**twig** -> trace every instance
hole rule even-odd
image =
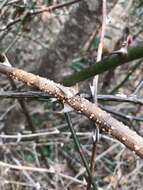
[[[37,172],[46,173],[53,174],[55,173],[61,177],[66,178],[64,179],[68,179],[80,184],[86,185],[86,183],[80,180],[76,179],[72,177],[58,172],[54,170],[54,168],[47,169],[45,168],[32,167],[26,166],[22,166],[24,165],[19,166],[11,164],[10,164],[0,161],[0,167],[6,167],[12,169],[21,170],[25,171],[24,170],[33,172]]]
[[[103,46],[105,33],[106,21],[106,16],[107,18],[106,11],[106,0],[102,0],[102,13],[103,17],[102,20],[102,24],[100,40],[97,53],[97,60],[96,60],[97,62],[101,61],[102,57]],[[90,168],[92,179],[95,175],[95,170],[96,156],[97,140],[96,138],[95,140],[93,136],[92,152],[90,164]],[[97,94],[98,86],[98,75],[96,75],[93,79],[93,90],[94,88],[93,95],[92,93],[94,103],[98,104],[97,103],[97,96],[98,92]],[[96,128],[95,134],[96,132],[96,136],[98,139],[99,131],[97,123],[95,126]],[[91,188],[91,180],[89,177],[89,181],[87,186],[87,190],[90,190]]]
[[[29,128],[32,132],[36,132],[34,131],[36,130],[30,115],[26,104],[23,99],[18,99],[18,101],[20,105],[24,115],[27,121]],[[39,151],[41,155],[42,159],[43,160],[46,167],[48,168],[50,167],[44,155],[41,147],[37,147],[37,148]],[[6,56],[3,54],[1,54],[0,61],[1,64],[5,64],[11,66],[11,65],[8,60]],[[8,78],[10,82],[11,86],[13,90],[17,90],[17,87],[13,79],[8,76]],[[38,142],[38,138],[36,138],[36,142]]]
[[[19,186],[30,187],[34,188],[35,186],[36,185],[29,184],[26,182],[27,183],[16,181],[15,181],[4,179],[4,182],[2,183],[7,184],[13,184]]]
[[[34,181],[26,170],[22,170],[22,172],[24,175],[29,181],[33,186],[34,184],[34,186],[36,190],[40,189],[38,188],[37,187],[38,184],[41,185],[38,183],[39,184],[35,183],[35,181]],[[12,159],[17,165],[18,166],[22,166],[20,162],[19,163],[19,159],[18,161],[17,159],[13,157]]]
[[[97,188],[93,180],[92,174],[91,173],[86,159],[83,153],[83,151],[78,139],[75,132],[73,127],[72,124],[71,120],[68,113],[65,113],[65,118],[67,122],[72,135],[74,140],[74,142],[79,153],[82,161],[85,167],[89,178],[90,178],[91,182],[91,183],[93,186],[94,190],[97,190]]]
[[[9,22],[5,27],[1,28],[0,27],[0,31],[3,31],[9,28],[15,24],[19,22],[23,21],[23,17],[25,19],[28,15],[30,16],[38,14],[45,12],[49,12],[53,11],[57,9],[59,9],[66,6],[66,7],[68,6],[76,3],[81,1],[83,0],[71,0],[70,2],[62,3],[56,4],[58,5],[53,5],[43,9],[35,11],[36,10],[26,11],[25,14],[18,18],[14,20]]]
[[[97,136],[99,135],[98,132],[99,131],[95,131],[92,137],[93,139],[92,147],[92,151],[90,163],[90,169],[92,177],[93,179],[95,176],[95,171],[96,157],[97,142]],[[90,190],[91,188],[91,179],[90,177],[87,185],[87,190]],[[96,126],[96,130],[99,130],[97,128]],[[95,138],[96,135],[96,140]]]
[[[85,44],[83,48],[83,51],[87,52],[90,48],[96,35],[97,35],[97,26],[96,28],[93,32],[89,39],[88,40]]]
[[[12,105],[0,116],[0,121],[4,120],[5,118],[12,109],[16,107],[16,104]]]
[[[83,175],[85,172],[85,168],[84,168],[80,169],[80,170],[76,175],[75,177],[76,179]],[[66,186],[66,189],[68,189],[68,188],[73,182],[74,181],[70,181]]]
[[[101,106],[100,106],[102,109],[110,113],[112,113],[112,114],[120,117],[126,119],[130,121],[134,121],[132,120],[143,122],[143,117],[139,117],[125,114],[123,112],[119,112],[111,109],[107,107]]]
[[[7,5],[11,5],[12,4],[17,3],[22,0],[12,0],[8,2]]]
[[[52,169],[40,168],[35,167],[23,166],[24,165],[19,166],[11,164],[10,164],[0,161],[0,167],[7,167],[11,169],[24,170],[25,170],[33,172],[40,172],[44,173],[42,172],[48,173],[52,173],[56,172]]]
[[[127,180],[131,178],[129,177],[131,177],[138,174],[138,173],[141,169],[143,167],[143,163],[141,162],[133,171],[126,175],[125,174],[125,179],[127,179]]]
[[[19,37],[17,33],[15,37],[12,41],[4,51],[5,54],[15,45],[20,38],[20,35]]]
[[[134,96],[138,95],[138,94],[140,90],[143,86],[143,78],[142,80],[138,85],[134,92],[133,91],[133,95],[136,95]]]
[[[102,10],[103,18],[102,22],[101,35],[99,44],[97,54],[97,60],[96,60],[97,62],[101,61],[102,57],[103,46],[105,33],[106,23],[106,16],[107,18],[106,9],[106,0],[102,0]],[[94,77],[93,82],[94,92],[93,99],[94,97],[94,102],[97,103],[97,96],[98,80],[98,75]]]
[[[124,102],[128,102],[130,103],[143,105],[143,98],[141,97],[139,97],[133,94],[134,95],[119,94],[115,94],[117,95],[98,95],[98,99],[104,101],[111,101]]]
[[[120,144],[116,143],[111,146],[106,150],[104,152],[97,156],[96,161],[96,162],[101,161],[102,158],[109,153],[110,153],[114,150],[118,150],[116,149],[120,146],[118,145]]]
[[[46,100],[51,98],[51,96],[46,93],[37,91],[20,91],[16,90],[18,91],[1,91],[0,94],[0,98],[12,98],[25,99],[23,98],[28,99],[26,98],[34,99],[38,99],[36,98],[40,99],[41,98]]]
[[[21,109],[22,109],[28,124],[29,128],[32,132],[33,134],[36,130],[30,115],[26,104],[23,99],[18,99],[19,105],[20,103]],[[44,162],[45,166],[48,168],[50,167],[49,164],[46,159],[44,154],[43,153],[42,147],[37,147],[37,150],[39,150],[41,157]],[[16,90],[17,88],[15,83],[13,79],[10,79],[11,83],[13,89]],[[40,141],[39,140],[38,137],[36,137],[36,142]]]
[[[137,70],[135,69],[139,69],[137,68],[142,64],[143,60],[139,60],[141,61],[138,61],[128,73],[124,79],[112,90],[110,90],[112,91],[108,93],[113,94],[114,93],[126,83],[131,75]]]
[[[28,99],[26,98],[34,100],[32,99],[38,99],[38,101],[40,100],[47,101],[48,98],[49,100],[53,97],[44,92],[34,91],[15,91],[17,92],[13,91],[3,91],[1,92],[0,93],[0,98],[12,98],[25,99],[23,98]],[[110,95],[102,95],[98,94],[97,96],[98,100],[103,101],[110,101],[123,102],[127,102],[136,104],[140,104],[143,105],[143,98],[141,97],[137,97],[139,96],[134,95],[134,93],[131,95],[122,94]],[[89,96],[88,96],[89,98],[91,97]],[[82,94],[81,95],[82,97]]]
[[[21,18],[15,18],[17,19],[13,20],[8,23],[7,24],[7,25],[1,28],[0,27],[0,31],[3,31],[10,28],[12,26],[21,21]]]
[[[18,99],[18,101],[20,105],[23,112],[23,114],[24,114],[28,124],[30,130],[34,133],[36,130],[30,115],[26,104],[23,99]],[[50,167],[49,164],[46,159],[44,153],[43,155],[42,147],[37,147],[37,150],[39,150],[41,156],[43,161],[44,161],[45,166],[48,168]],[[13,79],[10,79],[11,85],[13,89],[13,90],[17,90],[16,84],[15,83]],[[37,142],[39,141],[37,137],[36,138],[36,142]]]
[[[43,136],[54,135],[59,134],[59,131],[57,130],[50,132],[37,133],[33,134],[22,135],[24,134],[19,133],[16,135],[12,135],[0,134],[0,138],[7,139],[16,139],[20,141],[21,140],[24,138],[31,138]]]
[[[54,5],[44,8],[41,9],[36,11],[34,10],[32,11],[31,9],[31,13],[32,15],[39,14],[45,12],[50,12],[54,10],[69,6],[70,5],[77,3],[81,1],[84,1],[82,0],[71,0],[71,1],[63,3],[61,3]]]

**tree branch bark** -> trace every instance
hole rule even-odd
[[[40,77],[17,68],[5,66],[6,65],[1,64],[0,67],[0,72],[7,75],[12,78],[23,82],[27,84],[27,85],[31,85],[36,87],[40,89],[42,91],[46,92],[51,95],[60,100],[65,102],[78,112],[83,114],[93,121],[98,124],[99,128],[100,128],[104,131],[112,135],[112,137],[117,139],[131,150],[135,152],[136,154],[142,158],[143,158],[143,138],[140,136],[135,132],[129,129],[129,127],[120,122],[115,119],[109,114],[102,110],[94,104],[83,98],[77,95],[71,95],[71,92],[72,88],[66,87],[63,86],[50,80]]]

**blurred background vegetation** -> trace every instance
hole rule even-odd
[[[102,13],[100,5],[96,11],[96,3],[91,0],[87,2],[86,0],[79,1],[61,0],[0,0],[0,52],[6,54],[11,65],[53,80],[59,82],[65,77],[81,70],[95,64],[102,20]],[[19,82],[14,81],[14,85],[6,76],[0,75],[1,96],[0,103],[0,153],[1,161],[14,165],[21,166],[29,166],[35,168],[45,168],[55,170],[53,173],[27,171],[7,168],[0,165],[0,190],[37,190],[54,189],[75,190],[86,189],[86,184],[87,174],[69,130],[67,121],[63,113],[58,113],[54,110],[63,106],[47,97],[29,98],[25,96],[25,98],[7,98],[1,95],[8,91],[9,95],[13,92],[24,92],[37,91],[37,89],[31,88]],[[143,182],[143,164],[141,159],[109,135],[101,131],[100,134],[100,139],[97,145],[96,159],[95,178],[96,184],[99,190],[142,190]],[[107,5],[108,16],[109,21],[107,24],[105,38],[105,48],[110,52],[119,48],[122,41],[124,29],[128,27],[130,31],[130,35],[135,36],[138,42],[143,42],[143,1],[123,0],[108,0]],[[99,76],[99,95],[113,95],[119,97],[123,97],[132,96],[143,102],[143,69],[142,60],[137,60],[125,64],[113,70],[105,72]],[[121,102],[101,99],[100,97],[99,102],[100,107],[110,113],[116,118],[129,126],[139,134],[143,136],[143,110],[142,103]],[[91,156],[93,142],[92,138],[93,132],[93,123],[83,116],[74,112],[70,112],[70,117],[82,149],[83,154],[89,164]],[[79,83],[80,93],[85,93],[90,96],[91,94],[89,87],[92,79],[85,80]],[[38,135],[36,137],[28,136],[34,133]],[[110,55],[105,53],[103,59]],[[28,135],[22,139],[22,135]]]

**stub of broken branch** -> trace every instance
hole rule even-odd
[[[124,124],[115,119],[109,114],[101,109],[96,105],[81,97],[73,93],[73,97],[72,95],[68,96],[72,92],[72,88],[62,86],[61,84],[58,84],[52,81],[22,70],[12,67],[10,67],[0,64],[0,72],[7,75],[12,78],[16,80],[22,81],[28,85],[30,85],[34,86],[38,88],[42,91],[46,92],[59,100],[63,101],[69,105],[75,110],[79,113],[83,114],[93,121],[98,124],[98,125],[102,130],[107,132],[111,134],[111,135],[122,143],[131,150],[135,152],[136,154],[142,158],[143,158],[143,138],[140,136],[135,132],[129,129],[129,127],[124,125]]]

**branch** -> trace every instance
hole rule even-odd
[[[54,173],[59,176],[66,179],[71,180],[77,183],[81,184],[86,185],[86,183],[80,180],[74,178],[70,176],[64,174],[57,171],[52,167],[49,169],[36,167],[32,167],[23,165],[19,166],[17,165],[11,164],[4,162],[0,161],[0,167],[4,167],[17,170],[21,171],[19,170],[26,171],[36,172],[45,173],[54,174]]]
[[[50,12],[61,8],[66,7],[79,2],[84,0],[71,0],[71,1],[64,3],[57,3],[59,4],[49,6],[39,10],[34,11],[36,10],[34,10],[26,11],[25,15],[17,18],[17,19],[10,21],[6,26],[1,28],[0,31],[3,31],[9,28],[15,24],[22,21],[24,17],[25,19],[28,15],[29,16],[40,14],[44,12]],[[3,8],[3,6],[2,4],[0,7],[0,11],[2,6]]]
[[[101,108],[109,113],[113,113],[112,114],[117,116],[123,118],[132,122],[134,120],[139,122],[143,122],[143,117],[136,116],[130,115],[127,114],[122,112],[116,111],[110,108],[101,106],[99,107]]]
[[[97,53],[97,60],[96,58],[97,63],[96,64],[101,61],[102,57],[103,47],[105,32],[106,24],[107,13],[105,12],[107,12],[106,7],[106,0],[102,0],[102,15],[103,13],[102,24],[101,33],[100,40]],[[98,91],[97,93],[98,89],[98,78],[99,78],[97,74],[95,77],[94,75],[93,82],[93,89],[94,87],[93,95],[93,99],[96,104],[97,104],[97,97]]]
[[[78,151],[80,156],[85,168],[86,168],[87,173],[90,180],[90,187],[92,183],[93,187],[94,188],[92,189],[97,190],[97,188],[93,179],[92,171],[90,171],[87,160],[83,152],[83,150],[80,144],[79,140],[76,135],[76,133],[72,125],[72,123],[70,117],[68,113],[65,113],[65,118],[68,124],[68,126],[73,137],[74,142]]]
[[[109,94],[113,94],[124,85],[124,83],[128,81],[131,75],[139,68],[143,61],[142,59],[138,61],[131,69],[130,71],[129,69],[129,71],[123,80],[112,90],[111,89],[111,93],[110,91]]]
[[[80,2],[82,0],[71,0],[71,1],[63,3],[57,3],[56,5],[52,5],[44,8],[39,9],[41,10],[38,10],[34,11],[36,10],[31,10],[31,12],[29,12],[33,15],[38,14],[45,12],[50,12],[55,10],[58,9],[65,7],[67,7],[73,4]]]
[[[115,95],[98,95],[98,99],[104,101],[112,101],[123,102],[127,102],[137,104],[143,105],[143,98],[142,97],[138,97],[135,95],[128,95],[128,96],[124,94],[119,94]]]
[[[71,86],[77,83],[78,82],[85,80],[98,74],[100,74],[106,71],[111,70],[116,68],[116,67],[131,61],[138,59],[143,58],[143,44],[142,42],[141,46],[136,47],[128,49],[128,54],[127,56],[117,55],[113,55],[106,58],[96,64],[93,65],[87,68],[82,70],[82,71],[75,73],[73,75],[66,77],[68,78],[63,79],[63,84],[67,86]]]
[[[15,91],[17,92],[13,91],[3,91],[1,92],[0,93],[0,98],[12,98],[25,99],[23,98],[28,99],[26,98],[33,99],[39,99],[39,100],[41,99],[46,101],[52,97],[50,96],[46,93],[37,91],[26,91],[28,92],[22,91]],[[143,98],[141,97],[139,97],[135,95],[128,95],[122,94],[119,94],[115,95],[99,95],[97,96],[98,100],[103,101],[108,101],[125,102],[137,104],[143,105]],[[85,93],[85,98],[87,99],[91,99],[91,95],[90,97],[87,93],[87,98]],[[84,94],[82,95],[81,93],[81,96],[84,96]]]
[[[143,138],[140,136],[135,132],[131,130],[125,125],[112,117],[104,111],[94,104],[83,98],[77,95],[72,95],[72,93],[73,89],[68,87],[63,86],[59,84],[45,78],[37,76],[33,74],[27,72],[20,69],[17,69],[13,67],[9,67],[1,64],[0,67],[0,72],[7,75],[12,78],[26,83],[27,85],[31,85],[38,88],[42,91],[46,92],[51,95],[58,99],[67,103],[68,104],[78,112],[83,114],[93,121],[98,124],[99,128],[101,128],[103,131],[107,132],[126,146],[131,150],[135,152],[136,154],[142,158],[143,158]]]
[[[103,47],[104,38],[105,34],[106,22],[107,13],[106,6],[106,0],[102,0],[102,25],[101,30],[100,41],[98,47],[97,53],[97,57],[96,61],[98,62],[101,61],[102,57]],[[95,177],[96,172],[95,168],[96,162],[96,160],[97,145],[98,139],[97,141],[99,133],[98,126],[93,124],[94,129],[93,140],[92,147],[92,151],[90,163],[91,177]],[[98,75],[94,76],[93,81],[92,88],[93,86],[93,93],[91,89],[91,92],[93,97],[93,101],[96,105],[98,102],[97,103],[98,98],[97,100],[98,88],[98,80],[99,76]],[[90,190],[91,188],[91,179],[93,178],[89,178],[89,180],[87,186],[87,190]],[[96,132],[95,130],[96,127]],[[95,138],[96,136],[97,138]],[[94,136],[95,134],[95,137]]]

